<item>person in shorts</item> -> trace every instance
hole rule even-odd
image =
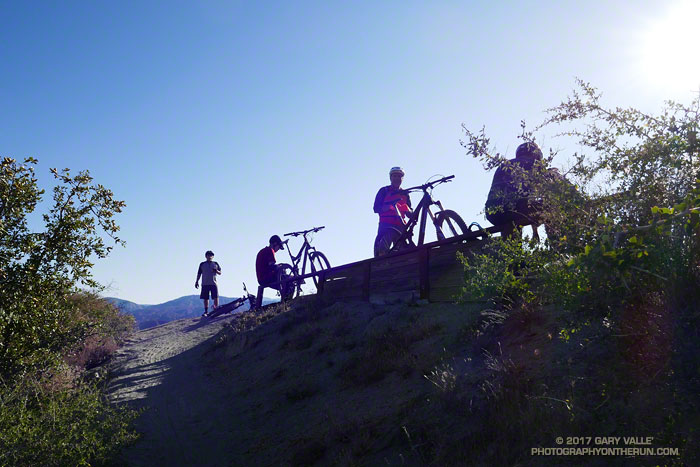
[[[195,288],[199,288],[199,281],[201,276],[202,282],[202,287],[200,297],[203,301],[204,307],[204,312],[202,316],[208,316],[208,308],[210,295],[213,300],[213,309],[218,308],[218,289],[216,280],[216,276],[221,274],[221,267],[217,262],[213,261],[214,253],[210,250],[205,253],[206,261],[200,263],[195,284]]]

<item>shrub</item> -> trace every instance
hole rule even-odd
[[[573,154],[574,164],[566,174],[576,190],[552,190],[546,175],[546,166],[522,176],[545,206],[544,222],[549,224],[547,242],[537,245],[493,239],[487,252],[461,259],[465,267],[465,297],[487,299],[493,304],[487,322],[497,326],[521,312],[549,314],[556,310],[556,355],[537,374],[529,370],[518,376],[519,387],[510,389],[498,379],[486,379],[488,389],[498,387],[496,401],[511,400],[511,405],[491,406],[496,421],[513,425],[502,433],[503,439],[522,440],[527,433],[530,443],[549,441],[551,435],[528,420],[557,420],[560,428],[623,434],[639,428],[670,446],[690,446],[694,436],[690,417],[700,392],[700,379],[688,363],[699,350],[698,304],[700,300],[700,157],[696,134],[700,121],[700,100],[696,97],[688,106],[669,102],[659,115],[650,115],[634,109],[608,108],[601,104],[601,95],[591,86],[579,80],[577,91],[561,104],[548,110],[548,118],[534,130],[521,136],[528,141],[542,128],[560,125],[565,136],[575,137],[587,153]],[[491,149],[483,128],[479,134],[466,130],[465,148],[488,168],[496,167],[504,158]],[[551,150],[547,163],[551,163],[558,154]],[[680,463],[698,453],[686,452]],[[561,419],[564,407],[572,420]],[[505,366],[493,374],[509,374]],[[517,457],[505,458],[504,462],[515,462]],[[523,386],[526,380],[538,385]]]
[[[3,383],[0,387],[0,398],[3,408],[0,412],[0,465],[36,465],[49,466],[105,464],[109,461],[121,447],[136,439],[130,424],[135,416],[134,412],[112,406],[105,400],[98,388],[85,384],[77,388],[47,389],[37,382],[24,380],[20,386],[10,387]]]
[[[29,230],[28,218],[41,201],[44,191],[38,188],[34,171],[35,159],[29,157],[21,164],[10,158],[0,160],[0,407],[0,465],[88,465],[105,463],[122,446],[134,437],[129,425],[135,413],[109,406],[100,389],[82,379],[81,370],[103,362],[133,328],[133,320],[121,314],[94,293],[82,292],[83,287],[101,290],[91,276],[92,258],[105,258],[111,250],[102,235],[109,237],[117,244],[124,244],[116,235],[119,229],[113,218],[124,208],[124,203],[114,198],[112,192],[101,185],[93,183],[88,171],[72,175],[69,170],[50,170],[59,183],[53,190],[53,204],[43,216],[44,229],[37,232]]]

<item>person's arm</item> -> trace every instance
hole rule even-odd
[[[221,275],[221,268],[218,262],[215,262],[216,266],[216,273],[217,275]]]
[[[384,187],[380,188],[375,198],[373,209],[375,213],[380,214],[384,209],[384,205],[383,201],[385,196],[386,188],[387,187]]]
[[[198,288],[199,286],[199,280],[202,274],[201,265],[201,263],[198,268],[198,271],[196,280],[195,284],[195,288]]]

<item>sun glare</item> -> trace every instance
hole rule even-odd
[[[675,2],[670,2],[666,11],[660,16],[650,22],[648,27],[645,31],[641,31],[641,71],[650,83],[674,91],[686,92],[697,91],[700,87],[700,35],[697,30],[700,19],[700,0],[682,0]]]

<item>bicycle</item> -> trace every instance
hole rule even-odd
[[[325,226],[322,226],[302,231],[286,233],[284,237],[294,237],[303,236],[304,242],[296,255],[293,255],[289,246],[289,239],[282,242],[287,248],[292,264],[282,263],[278,264],[278,270],[280,274],[281,280],[289,280],[294,286],[285,298],[291,299],[301,295],[301,285],[306,282],[302,279],[296,280],[292,278],[306,275],[307,260],[310,268],[310,272],[314,273],[326,269],[330,269],[330,263],[325,255],[310,244],[309,234],[315,233],[325,228]],[[314,274],[313,279],[314,285],[318,288],[318,277]],[[300,262],[302,263],[301,268],[298,267]],[[283,278],[286,274],[287,278]]]
[[[375,239],[374,252],[375,257],[381,256],[407,248],[417,247],[424,243],[426,222],[429,215],[436,229],[437,240],[442,240],[451,236],[459,236],[470,232],[473,224],[468,227],[461,217],[454,211],[444,209],[440,201],[433,200],[432,191],[435,186],[451,181],[455,176],[451,175],[422,185],[409,188],[400,191],[406,194],[413,192],[422,191],[424,195],[415,210],[411,211],[408,221],[404,220],[396,204],[398,200],[392,204],[403,224],[402,226],[389,226]],[[419,222],[420,215],[420,221],[418,243],[413,243],[413,230]],[[435,215],[429,208],[433,205],[439,206],[439,210]]]
[[[206,318],[211,319],[225,313],[229,313],[244,305],[247,301],[249,305],[249,310],[253,310],[255,308],[256,300],[256,295],[250,294],[246,287],[245,283],[243,283],[243,287],[245,295],[232,301],[232,302],[222,305],[212,311]]]

